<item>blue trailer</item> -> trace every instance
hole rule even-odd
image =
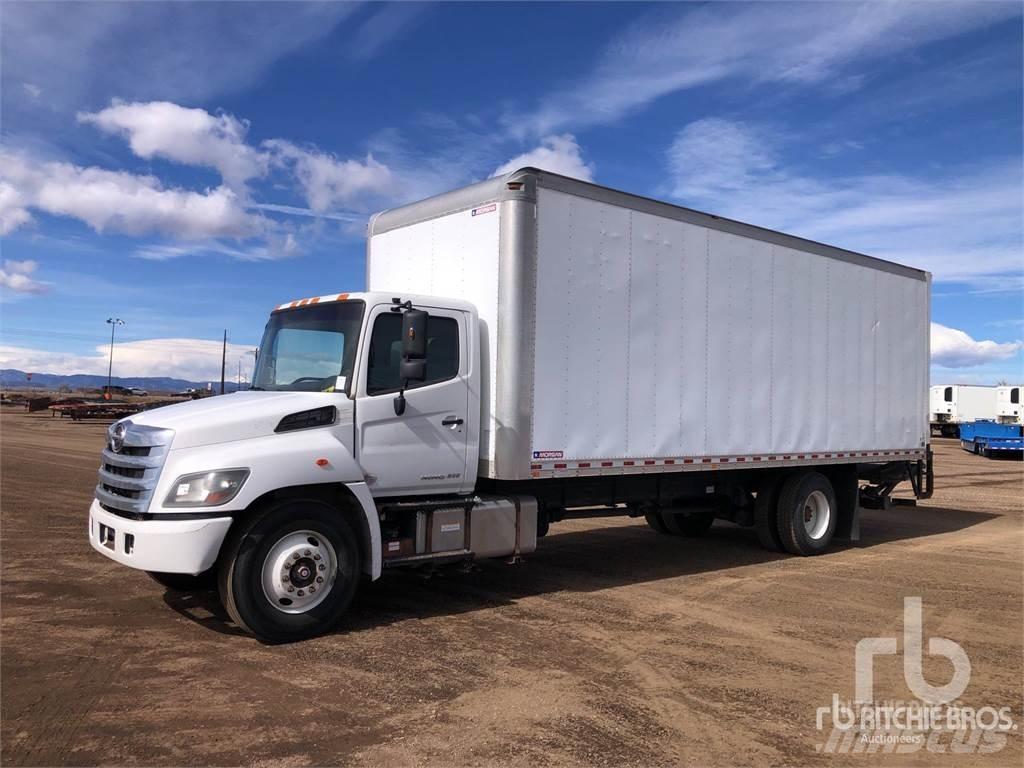
[[[994,455],[1004,455],[1016,453],[1018,458],[1024,455],[1024,436],[1021,425],[1004,424],[986,420],[960,424],[960,439],[962,448],[970,452],[987,457]]]

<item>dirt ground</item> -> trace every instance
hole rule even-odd
[[[523,565],[485,562],[474,573],[446,572],[429,578],[398,572],[366,587],[345,623],[329,636],[287,646],[264,646],[230,626],[212,593],[176,594],[90,550],[85,527],[105,426],[50,419],[47,414],[4,413],[0,418],[2,461],[2,640],[0,705],[3,765],[302,765],[315,764],[402,765],[1022,765],[1021,731],[1010,732],[1002,749],[991,754],[828,754],[815,748],[829,735],[816,729],[816,709],[854,696],[854,648],[861,637],[902,637],[904,596],[922,597],[925,637],[946,637],[961,645],[971,661],[971,680],[961,699],[966,706],[1011,707],[1014,721],[1022,725],[1024,545],[1022,463],[970,456],[951,441],[937,440],[937,494],[920,506],[864,513],[861,542],[813,559],[781,556],[762,551],[752,531],[720,523],[701,541],[659,535],[633,519],[615,518],[560,523]],[[900,660],[892,655],[875,663],[875,698],[910,699]],[[936,686],[951,679],[951,664],[926,654],[924,676]]]

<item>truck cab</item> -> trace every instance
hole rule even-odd
[[[331,616],[343,610],[357,571],[375,579],[380,576],[388,543],[381,538],[382,508],[409,498],[430,497],[455,506],[475,488],[480,434],[480,345],[476,310],[470,303],[454,299],[374,293],[340,293],[287,302],[274,309],[267,324],[249,391],[154,409],[118,422],[110,428],[90,517],[90,541],[96,550],[122,564],[147,571],[170,586],[210,572],[222,551],[252,539],[249,520],[282,529],[280,552],[262,553],[256,590],[252,574],[239,575],[246,562],[221,575],[221,593],[234,619],[263,637],[290,639],[310,632]],[[401,542],[416,540],[415,522],[390,533],[400,555],[431,556]],[[296,529],[295,512],[308,518]],[[340,601],[327,599],[335,589],[342,593]],[[259,603],[276,605],[269,614]]]

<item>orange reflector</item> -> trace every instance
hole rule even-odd
[[[320,467],[325,467],[329,465],[329,460],[325,458],[319,458],[315,460],[315,464]]]

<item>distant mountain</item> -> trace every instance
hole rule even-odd
[[[81,389],[100,389],[107,384],[107,376],[82,374],[62,375],[32,372],[30,380],[26,371],[14,369],[0,369],[0,386],[5,388],[55,390],[65,387],[72,390]],[[114,377],[110,380],[112,385],[128,388],[141,388],[150,393],[171,392],[179,392],[189,388],[206,389],[208,381],[197,382],[167,377]],[[234,381],[225,381],[225,391],[233,392],[238,388]],[[219,393],[219,380],[213,382],[213,390]],[[246,389],[247,385],[243,384],[241,388]]]

